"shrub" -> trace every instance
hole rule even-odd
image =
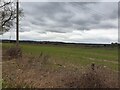
[[[16,59],[22,57],[22,51],[21,47],[15,46],[10,47],[7,51],[6,49],[6,55],[8,58],[9,59]]]
[[[71,71],[72,75],[68,74],[69,76],[64,77],[63,81],[64,80],[66,79],[65,83],[65,87],[72,88],[118,88],[118,82],[117,77],[118,77],[116,73],[117,72],[112,71],[109,69],[105,68],[101,66],[95,66],[95,67],[93,70],[90,66],[86,68],[87,69],[80,73],[79,75],[79,72],[76,72],[76,74],[73,74]]]

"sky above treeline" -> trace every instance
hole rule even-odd
[[[24,12],[24,16],[21,20],[20,18],[20,40],[28,40],[47,41],[54,41],[67,42],[86,43],[105,43],[118,42],[118,3],[116,2],[20,2],[20,8],[22,8]],[[3,34],[2,38],[5,39],[15,39],[15,27],[13,27],[10,31]]]

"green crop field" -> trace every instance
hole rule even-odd
[[[118,49],[115,47],[112,48],[108,47],[85,47],[81,46],[67,45],[49,45],[33,44],[20,44],[20,45],[22,48],[24,54],[29,54],[33,56],[39,56],[41,52],[47,54],[51,59],[52,60],[53,60],[64,63],[76,65],[74,66],[85,66],[91,64],[93,62],[98,65],[103,65],[110,68],[114,70],[118,70]],[[3,44],[3,49],[6,48],[7,48],[13,45],[14,44],[4,43]]]

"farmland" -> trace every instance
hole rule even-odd
[[[103,69],[104,67],[106,71],[105,71],[102,69],[100,71],[105,76],[104,74],[112,80],[113,77],[115,81],[117,78],[115,73],[118,71],[118,51],[117,47],[89,47],[70,45],[51,45],[45,44],[47,45],[39,44],[20,44],[21,49],[22,47],[23,56],[21,60],[14,60],[16,59],[11,60],[7,60],[3,58],[3,74],[7,75],[8,77],[5,77],[4,75],[5,82],[10,82],[9,78],[7,78],[12,76],[22,78],[23,80],[28,78],[25,77],[27,77],[32,78],[30,81],[34,81],[33,80],[33,76],[35,81],[33,82],[36,83],[32,86],[37,87],[49,87],[47,86],[54,87],[64,87],[63,85],[59,86],[55,85],[56,81],[57,81],[58,84],[58,76],[60,80],[60,78],[66,78],[61,76],[65,76],[73,73],[70,72],[74,72],[75,78],[76,77],[81,77],[79,76],[75,76],[79,74],[80,75],[82,75],[80,71],[85,71],[86,67],[88,67],[93,63],[95,63],[96,66],[102,66]],[[51,79],[55,79],[49,84],[46,84],[47,81],[42,81],[42,84],[45,83],[44,85],[40,86],[40,82],[36,82],[38,81],[40,77],[37,75],[41,75],[41,71],[42,73],[44,72],[46,76],[45,80],[47,79],[51,81]],[[6,50],[14,45],[13,43],[3,43],[3,55],[5,50]],[[30,77],[27,73],[26,76],[24,73],[24,78],[20,75],[24,72],[25,73],[29,72],[31,76]],[[46,63],[45,60],[47,61],[47,64],[41,64],[40,61],[42,61]],[[37,74],[36,79],[34,76],[33,73]],[[28,86],[29,86],[30,82],[28,81],[26,81]],[[53,72],[50,74],[46,75],[47,72]],[[115,72],[113,76],[109,73],[111,73],[114,72]],[[18,86],[13,86],[9,85],[9,86],[14,87],[20,87]],[[11,74],[7,72],[11,70]],[[16,75],[16,72],[17,73],[19,74]],[[14,81],[14,83],[16,82],[18,81]],[[54,78],[50,78],[53,77],[54,75]],[[18,75],[19,75],[22,77],[20,77]],[[112,82],[111,80],[112,84],[114,81]],[[108,78],[107,80],[109,81]],[[25,81],[20,81],[23,82]],[[19,84],[21,85],[20,82]],[[20,68],[20,72],[19,71]],[[96,70],[98,71],[100,70]],[[66,82],[68,82],[67,80]],[[117,82],[116,80],[115,82]],[[52,82],[52,86],[51,84]],[[107,70],[108,69],[110,70]],[[104,71],[101,71],[102,70]],[[59,73],[56,73],[57,72]],[[109,77],[108,75],[109,74]],[[59,76],[60,74],[60,77]]]
[[[94,62],[94,63],[103,65],[108,66],[108,67],[113,69],[116,70],[118,69],[118,49],[116,47],[112,48],[108,48],[100,47],[102,48],[92,47],[83,47],[67,46],[63,46],[47,45],[37,45],[31,44],[33,45],[25,44],[21,44],[22,49],[25,54],[30,54],[34,56],[39,56],[41,52],[44,53],[48,54],[51,58],[56,59],[56,60],[64,62],[69,63],[77,64],[83,66],[91,63]],[[4,43],[3,45],[3,49],[7,47],[9,47],[14,44],[12,44]]]

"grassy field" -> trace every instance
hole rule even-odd
[[[34,44],[20,44],[20,45],[22,48],[24,54],[30,54],[32,56],[38,56],[42,53],[44,53],[48,55],[51,59],[52,60],[53,60],[62,64],[71,64],[77,66],[85,66],[91,64],[93,62],[98,65],[103,65],[108,67],[114,70],[118,70],[118,49],[115,47],[112,48],[108,47],[89,47],[77,46],[77,47],[73,45],[65,45],[67,46],[63,45],[64,46],[56,45],[42,45],[38,44],[40,45]],[[14,44],[4,43],[3,44],[3,49],[6,48],[7,48],[13,45]]]
[[[5,88],[56,88],[84,88],[117,88],[118,86],[118,51],[117,47],[90,47],[70,45],[53,45],[45,44],[47,45],[39,44],[19,44],[22,49],[22,57],[9,59],[9,55],[13,52],[17,50],[19,48],[14,48],[14,44],[12,43],[3,43],[2,46],[3,57],[2,62],[2,87]],[[95,65],[94,70],[92,69],[91,65],[94,61]],[[7,51],[11,51],[8,54]]]

